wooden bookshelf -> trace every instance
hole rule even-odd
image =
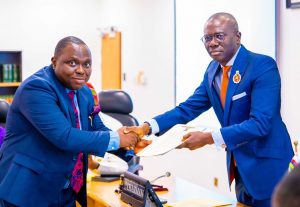
[[[22,82],[0,82],[0,87],[18,87],[21,83]]]
[[[12,102],[13,96],[15,92],[19,86],[22,80],[22,52],[20,51],[0,51],[0,99],[4,99],[8,101],[8,102]]]

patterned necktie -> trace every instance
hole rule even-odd
[[[78,193],[81,188],[83,184],[83,153],[79,153],[77,157],[77,160],[74,168],[72,172],[71,183],[71,185],[76,193]],[[71,102],[75,117],[76,124],[76,128],[80,129],[80,124],[79,120],[78,111],[75,104],[74,99],[75,92],[74,91],[70,91],[68,94],[68,96]]]
[[[228,72],[231,68],[231,66],[224,66],[223,68],[223,72],[221,85],[220,94],[220,98],[223,109],[224,109],[225,105],[226,95],[229,79],[228,74]]]

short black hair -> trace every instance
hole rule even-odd
[[[73,36],[68,36],[60,40],[57,44],[55,48],[54,56],[57,57],[61,54],[61,52],[67,45],[71,43],[73,44],[82,45],[86,45],[85,42],[78,38]]]
[[[276,188],[274,192],[274,196],[273,200],[277,205],[274,206],[283,207],[299,207],[300,205],[300,164],[298,164],[291,172],[286,175],[285,175]]]

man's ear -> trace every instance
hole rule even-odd
[[[239,46],[241,42],[241,32],[238,31],[236,35],[237,35],[237,42]]]
[[[51,62],[52,64],[54,70],[56,66],[56,58],[54,57],[51,58]]]

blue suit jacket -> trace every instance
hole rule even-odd
[[[86,86],[78,90],[77,96],[81,119],[82,131],[76,128],[74,112],[64,86],[58,80],[55,75],[51,65],[40,70],[23,82],[16,92],[7,117],[7,133],[0,151],[0,198],[18,206],[37,206],[42,207],[47,206],[58,199],[58,195],[70,177],[79,152],[83,152],[85,156],[84,162],[85,170],[87,170],[87,152],[99,156],[103,156],[106,151],[110,138],[108,130],[103,124],[99,116],[94,116],[92,126],[88,117],[93,109],[94,101],[90,89]],[[80,191],[78,197],[78,201],[86,207],[86,189],[85,184]]]
[[[219,96],[214,83],[216,74],[220,67],[218,62],[212,61],[209,65],[205,73],[203,82],[187,100],[171,110],[154,118],[159,123],[160,133],[163,133],[171,127],[176,124],[189,122],[211,107],[213,108],[222,127],[221,132],[227,147],[227,165],[228,173],[232,152],[236,161],[237,165],[246,187],[253,197],[257,199],[263,199],[270,198],[275,185],[287,170],[289,162],[293,156],[293,152],[288,132],[280,114],[281,90],[280,77],[276,62],[270,57],[250,52],[242,45],[240,50],[232,67],[229,83],[226,96],[226,101],[224,111],[222,108]],[[239,83],[235,83],[231,80],[238,70],[242,78]]]

